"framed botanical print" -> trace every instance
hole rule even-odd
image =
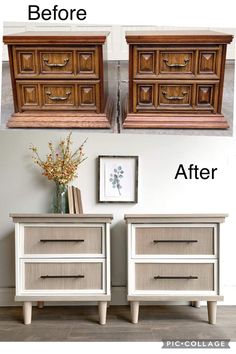
[[[137,203],[138,199],[138,156],[110,156],[104,155],[98,157],[98,202],[103,203]]]

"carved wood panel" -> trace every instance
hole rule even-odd
[[[99,108],[98,103],[98,90],[95,84],[91,84],[87,83],[89,84],[80,84],[78,87],[78,105],[80,109],[89,110],[96,110],[96,112]]]
[[[36,70],[35,53],[34,51],[26,51],[22,50],[24,51],[17,51],[16,53],[14,65],[16,73],[16,75],[32,76],[32,74],[36,74]]]
[[[26,106],[36,106],[39,104],[38,97],[38,90],[37,85],[23,85],[22,87],[22,91],[23,105]]]
[[[17,102],[19,109],[20,112],[24,110],[32,110],[39,109],[40,105],[39,94],[39,89],[37,84],[32,83],[17,83]]]
[[[196,102],[197,108],[204,109],[206,109],[217,110],[218,98],[218,84],[201,84],[197,85],[197,95]]]
[[[77,51],[77,67],[76,71],[79,76],[82,77],[88,77],[95,78],[99,77],[99,65],[98,50],[97,48],[93,49],[86,48],[82,48],[82,49]]]
[[[213,52],[207,51],[200,51],[199,54],[199,73],[202,74],[216,74],[216,51],[211,51]]]
[[[135,87],[134,94],[134,109],[137,110],[154,110],[155,108],[156,87],[156,84],[152,84],[138,83]]]
[[[155,52],[150,52],[140,51],[138,57],[138,73],[143,74],[141,73],[148,74],[154,74],[155,72]]]

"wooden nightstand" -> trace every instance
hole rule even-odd
[[[128,232],[128,301],[130,301],[132,322],[138,323],[139,301],[192,301],[197,308],[200,300],[207,300],[208,309],[209,323],[216,324],[216,315],[217,301],[222,301],[223,297],[221,293],[220,258],[220,223],[224,222],[226,214],[208,214],[200,215],[196,214],[178,215],[149,215],[125,215]]]
[[[156,31],[144,32],[126,32],[126,39],[129,46],[129,96],[124,108],[123,128],[203,128],[224,129],[229,127],[228,123],[221,112],[223,92],[226,51],[226,47],[233,39],[232,35],[209,31]]]
[[[99,324],[106,324],[106,316],[107,302],[111,300],[110,287],[110,224],[112,220],[112,215],[94,215],[86,214],[82,215],[56,214],[35,215],[29,214],[11,214],[15,225],[15,254],[16,276],[16,293],[15,300],[24,302],[23,311],[25,324],[31,324],[32,301],[37,301],[40,308],[44,301],[93,301],[98,302],[99,310]]]
[[[105,32],[27,32],[18,34],[4,35],[3,42],[8,45],[9,57],[15,112],[8,122],[8,127],[13,128],[31,127],[76,128],[110,128],[113,105],[112,101],[108,94],[108,78],[106,40],[109,33]]]

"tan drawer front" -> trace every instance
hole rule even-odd
[[[39,290],[68,289],[74,290],[79,289],[102,289],[102,263],[61,263],[25,263],[25,289],[28,290],[35,289]]]
[[[30,82],[28,81],[19,80],[17,83],[17,98],[20,111],[43,110],[70,110],[93,111],[100,112],[99,86],[99,82],[83,81],[78,82],[67,80],[69,81],[54,81],[56,80],[38,81],[40,80]]]
[[[198,263],[187,263],[182,264],[178,263],[156,263],[148,264],[140,263],[135,265],[135,290],[187,290],[210,291],[214,291],[214,264]]]
[[[30,226],[24,228],[24,253],[27,254],[93,254],[102,254],[102,227],[28,227]]]
[[[196,255],[200,254],[209,255],[214,255],[214,227],[196,227],[198,228],[190,227],[151,227],[153,228],[145,227],[137,227],[135,233],[135,253],[138,255],[144,254],[151,255],[172,254],[181,255]]]

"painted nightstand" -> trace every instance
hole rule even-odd
[[[222,301],[223,297],[221,293],[220,258],[220,223],[224,222],[226,214],[209,214],[163,215],[146,214],[142,215],[125,215],[125,219],[127,223],[128,240],[128,301],[130,301],[132,322],[138,323],[139,301],[192,301],[197,308],[199,305],[199,301],[207,300],[209,323],[216,324],[216,317],[217,301]]]
[[[81,215],[57,214],[10,214],[15,224],[15,254],[16,276],[16,293],[15,300],[24,302],[23,308],[24,324],[31,324],[32,302],[36,300],[41,308],[44,301],[73,301],[98,302],[100,324],[106,324],[106,316],[107,302],[111,300],[110,285],[110,224],[112,220],[112,215],[97,215],[85,214]]]

